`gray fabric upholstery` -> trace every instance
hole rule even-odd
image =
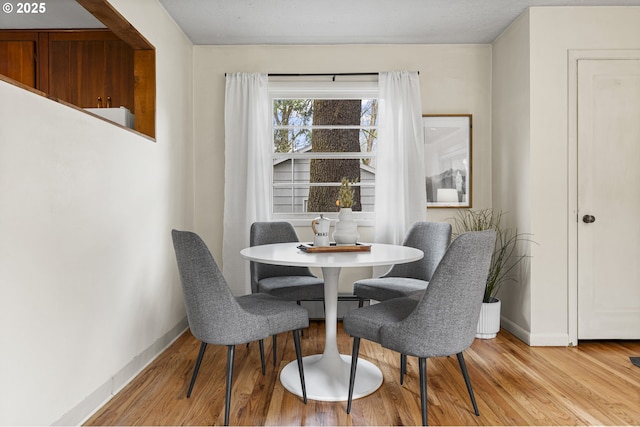
[[[451,240],[451,224],[444,222],[415,222],[407,233],[403,245],[419,249],[424,252],[424,258],[410,263],[396,264],[384,275],[379,278],[367,279],[356,281],[353,286],[353,293],[362,300],[371,300],[384,301],[394,298],[410,296],[416,293],[422,293],[427,287],[432,275],[447,249]]]
[[[207,345],[212,344],[227,345],[227,364],[224,426],[229,424],[235,345],[259,340],[261,365],[263,376],[265,371],[263,339],[272,334],[274,341],[273,353],[275,365],[276,342],[275,337],[279,332],[292,331],[301,385],[303,401],[307,404],[307,398],[299,334],[299,330],[309,326],[308,311],[293,302],[285,301],[266,294],[256,294],[234,297],[220,270],[204,242],[195,233],[172,230],[172,238],[182,285],[188,320],[192,334],[202,342],[187,393],[187,399],[191,395]]]
[[[396,264],[391,269],[384,277],[406,277],[429,281],[451,242],[451,233],[452,229],[451,224],[444,222],[417,222],[412,225],[407,234],[402,245],[419,249],[425,253],[422,259],[409,263]]]
[[[236,299],[239,304],[243,309],[252,314],[266,317],[268,324],[269,334],[273,335],[297,329],[302,329],[308,327],[309,323],[309,319],[307,310],[290,301],[285,301],[270,295],[264,294],[251,294],[238,297]]]
[[[261,279],[258,283],[258,292],[269,294],[279,298],[294,301],[322,299],[324,294],[324,282],[319,278],[311,276],[278,276]]]
[[[354,294],[360,298],[366,300],[371,299],[379,301],[384,301],[396,298],[403,297],[415,294],[421,296],[427,287],[429,282],[423,280],[410,278],[396,277],[386,277],[382,278],[364,279],[354,282]]]
[[[376,304],[363,308],[350,311],[345,317],[343,321],[345,332],[353,336],[357,336],[375,342],[380,343],[380,329],[385,325],[400,322],[406,318],[415,308],[418,304],[420,300],[405,297],[391,299],[380,304]]]
[[[254,294],[235,298],[217,264],[203,241],[195,233],[173,230],[172,235],[183,291],[189,325],[193,335],[200,340],[208,344],[234,345],[262,339],[278,333],[308,327],[308,311],[293,302],[283,301],[268,295]]]
[[[460,353],[470,345],[474,339],[495,239],[495,231],[467,232],[453,241],[433,275],[425,293],[419,301],[413,298],[402,298],[385,301],[378,304],[353,310],[345,315],[343,322],[345,332],[356,337],[362,337],[378,343],[385,347],[405,354],[424,358],[450,355]]]
[[[324,281],[313,275],[308,267],[283,266],[259,263],[251,261],[250,265],[252,293],[265,293],[273,295],[279,298],[294,301],[324,299]],[[279,222],[256,222],[251,225],[250,232],[250,245],[255,246],[279,243],[298,242],[299,240],[292,225],[287,222]]]
[[[356,309],[346,314],[343,319],[344,331],[353,337],[353,342],[347,412],[351,411],[359,350],[361,337],[376,342],[383,346],[401,353],[401,384],[406,368],[406,355],[418,356],[422,425],[428,425],[427,402],[426,362],[429,357],[447,356],[456,354],[475,413],[478,417],[479,412],[462,352],[472,344],[475,335],[496,237],[495,231],[466,232],[453,241],[435,270],[425,291],[420,299],[408,297],[391,299],[372,306]]]

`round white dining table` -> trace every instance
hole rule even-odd
[[[337,313],[339,276],[341,268],[386,265],[404,263],[420,259],[424,256],[421,250],[405,246],[373,243],[369,251],[347,252],[324,252],[308,253],[298,249],[299,243],[280,243],[244,248],[240,255],[249,260],[269,264],[295,266],[321,267],[324,283],[326,340],[323,353],[304,357],[303,362],[307,395],[309,399],[324,401],[338,401],[347,400],[350,371],[351,355],[340,355],[337,346]],[[360,357],[354,387],[353,399],[369,395],[381,386],[383,378],[380,368]],[[280,381],[286,389],[299,396],[303,396],[296,361],[292,361],[281,370]]]

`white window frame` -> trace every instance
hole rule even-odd
[[[269,81],[269,119],[271,135],[274,135],[273,116],[273,105],[275,99],[369,99],[373,98],[379,99],[378,81],[373,81],[273,81]],[[366,155],[359,153],[274,153],[271,148],[272,160],[279,158],[292,158],[296,159],[315,158],[347,158],[351,157],[358,158],[369,157],[375,159],[376,154]],[[296,226],[310,225],[310,221],[321,213],[306,212],[298,213],[293,212],[287,213],[278,213],[272,212],[273,220],[286,220]],[[354,212],[355,218],[360,225],[373,225],[375,212]],[[269,182],[271,210],[273,209],[274,183],[273,168],[270,168]],[[323,212],[329,219],[337,219],[338,211],[333,212]],[[343,126],[347,128],[362,128],[362,126]],[[375,187],[375,183],[368,185]],[[273,142],[273,136],[269,140]]]

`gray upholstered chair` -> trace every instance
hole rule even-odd
[[[416,222],[411,227],[405,237],[403,245],[423,250],[424,255],[422,259],[409,263],[397,264],[381,277],[359,280],[353,283],[353,294],[358,297],[359,307],[363,306],[364,300],[384,301],[395,298],[404,297],[420,298],[424,292],[438,264],[444,255],[451,241],[452,226],[445,222]],[[404,376],[406,369],[406,355],[401,354],[400,375],[400,384],[403,384]]]
[[[353,347],[347,413],[351,410],[354,383],[361,337],[379,343],[384,347],[408,355],[419,357],[420,390],[423,426],[427,424],[426,358],[456,354],[476,416],[479,414],[462,352],[470,346],[474,339],[482,303],[486,280],[495,242],[495,230],[463,233],[453,241],[434,273],[428,286],[421,299],[406,297],[396,298],[349,312],[343,319],[344,331],[353,337]]]
[[[403,245],[419,249],[424,252],[424,257],[420,260],[409,263],[395,265],[384,275],[378,278],[358,280],[353,285],[353,293],[359,298],[359,307],[363,306],[364,300],[371,300],[384,301],[395,298],[413,295],[419,297],[427,287],[430,279],[438,264],[444,255],[451,241],[451,224],[444,222],[415,222],[405,236]]]
[[[305,300],[320,300],[324,298],[324,281],[312,274],[308,267],[283,266],[259,263],[251,261],[250,265],[251,279],[251,288],[253,293],[266,293],[282,299],[299,302]],[[269,244],[295,242],[299,241],[294,228],[289,222],[256,222],[251,225],[250,232],[250,246],[256,246]]]
[[[324,281],[312,274],[308,267],[283,266],[259,263],[252,261],[250,265],[251,287],[253,293],[265,293],[286,300],[298,302],[309,300],[324,300]],[[298,238],[294,228],[290,223],[282,221],[274,221],[272,222],[254,222],[250,228],[250,246],[256,246],[268,244],[298,242]],[[273,335],[273,362],[275,367],[276,361],[277,338]]]
[[[292,331],[294,340],[304,402],[307,402],[299,335],[299,330],[309,326],[308,311],[292,302],[282,300],[266,294],[256,294],[234,297],[220,270],[204,242],[195,233],[173,230],[172,236],[186,307],[188,321],[192,334],[202,342],[186,397],[190,397],[207,344],[226,345],[228,349],[225,412],[225,425],[228,425],[231,394],[235,345],[258,340],[260,344],[261,363],[263,375],[265,373],[263,338],[283,332]]]

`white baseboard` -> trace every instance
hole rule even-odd
[[[515,336],[524,342],[530,345],[530,332],[526,330],[517,324],[502,316],[501,317],[500,321],[501,323],[501,327],[508,331]]]
[[[151,362],[159,355],[183,333],[188,327],[188,322],[186,316],[173,328],[157,340],[150,346],[134,358],[107,381],[90,394],[77,405],[52,424],[54,426],[61,426],[80,425],[84,422],[91,416],[133,379]]]
[[[561,333],[559,334],[534,334],[506,318],[501,316],[501,326],[518,338],[530,346],[558,346],[563,347],[571,345],[569,342],[569,338],[568,334]]]
[[[531,334],[529,346],[546,346],[565,347],[570,346],[569,338],[568,334],[560,333],[562,334]]]

